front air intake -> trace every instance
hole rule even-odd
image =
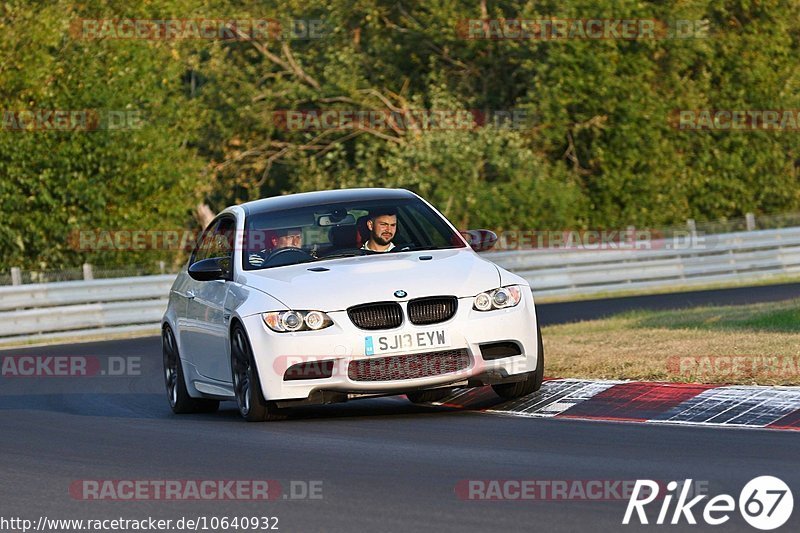
[[[457,297],[451,296],[437,297],[421,298],[413,300],[408,303],[408,313],[410,322],[415,325],[426,325],[440,323],[448,320],[455,315],[458,305]]]
[[[520,347],[516,342],[505,341],[503,342],[499,342],[483,344],[479,345],[482,358],[485,360],[493,360],[520,355],[522,354]]]
[[[374,330],[391,329],[399,327],[403,321],[403,315],[401,306],[395,302],[383,302],[360,305],[352,307],[347,310],[348,315],[353,324],[360,329],[369,330]]]
[[[363,359],[351,361],[348,367],[348,376],[351,381],[370,382],[393,381],[399,380],[415,379],[454,373],[468,368],[470,364],[470,358],[467,350],[463,349],[441,351]]]

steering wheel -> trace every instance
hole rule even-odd
[[[282,266],[312,261],[313,256],[301,248],[293,247],[284,247],[273,250],[266,259],[263,265],[273,267],[278,266]]]

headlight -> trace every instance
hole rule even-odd
[[[307,327],[312,330],[316,330],[321,329],[331,324],[330,319],[324,313],[317,311],[311,311],[305,315],[304,321]]]
[[[289,311],[291,312],[282,313],[280,317],[280,324],[284,329],[286,331],[296,331],[300,329],[303,325],[303,317],[294,311]]]
[[[485,292],[479,294],[475,297],[473,308],[479,311],[488,311],[498,309],[508,308],[516,306],[521,300],[522,291],[520,286],[508,286]]]
[[[263,313],[262,317],[266,325],[272,330],[276,332],[289,332],[313,330],[319,330],[331,326],[333,323],[329,316],[323,312],[319,311],[282,311],[280,312],[273,312]]]
[[[477,295],[474,302],[474,307],[478,310],[483,311],[487,311],[491,309],[492,305],[492,297],[487,293],[482,293]]]

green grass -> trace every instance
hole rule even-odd
[[[735,306],[705,307],[663,311],[639,311],[624,313],[605,319],[543,327],[547,376],[601,379],[626,379],[660,381],[779,385],[800,385],[800,298],[786,301]],[[680,362],[697,361],[691,372]],[[772,368],[764,365],[766,360],[776,361]],[[731,371],[733,361],[738,363]],[[724,365],[714,366],[721,361]]]
[[[632,327],[644,328],[699,329],[721,331],[757,331],[795,333],[800,333],[800,298],[781,302],[754,304],[739,306],[702,307],[670,311],[661,311],[635,312],[620,314],[617,318],[634,320]]]

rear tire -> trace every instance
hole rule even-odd
[[[436,389],[432,390],[413,391],[406,393],[407,398],[413,403],[428,403],[437,402],[447,397],[452,393],[452,389]]]
[[[231,333],[231,363],[234,391],[240,414],[246,421],[253,422],[273,421],[285,419],[286,415],[271,402],[265,400],[261,391],[261,384],[250,344],[245,331],[240,324],[235,324]]]
[[[194,398],[189,395],[176,341],[170,326],[165,326],[162,331],[162,348],[165,383],[170,407],[175,414],[203,413],[215,412],[219,406],[219,401],[201,398]]]
[[[526,380],[514,383],[491,385],[496,394],[502,398],[509,400],[519,398],[540,390],[543,381],[544,369],[544,352],[542,338],[540,329],[537,323],[537,366],[535,371],[529,374]]]

